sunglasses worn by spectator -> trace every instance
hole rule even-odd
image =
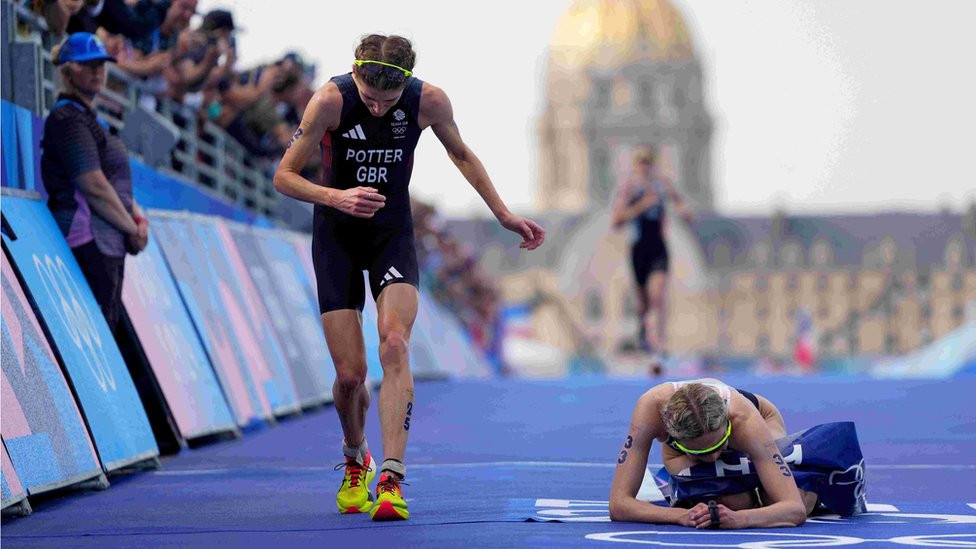
[[[673,441],[674,446],[679,450],[687,454],[696,455],[705,455],[713,453],[721,447],[729,438],[731,434],[731,421],[728,421],[727,431],[720,441],[716,444],[708,448],[698,450],[688,449],[676,440]]]
[[[373,79],[382,74],[391,82],[397,84],[404,82],[408,77],[412,76],[412,72],[399,66],[383,62],[371,60],[357,60],[353,63],[361,69],[361,74],[367,78]]]

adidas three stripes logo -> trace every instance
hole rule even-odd
[[[347,138],[357,140],[367,140],[361,127],[358,123],[355,127],[344,133],[340,136]]]
[[[396,279],[404,279],[403,275],[396,270],[395,267],[390,267],[384,276],[380,284],[382,286]]]

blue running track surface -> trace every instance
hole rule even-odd
[[[942,380],[880,380],[845,377],[764,378],[730,377],[727,382],[770,398],[784,414],[790,433],[822,422],[855,421],[865,457],[869,513],[849,519],[819,516],[800,528],[738,531],[696,531],[676,526],[608,522],[607,500],[615,463],[636,398],[654,383],[650,379],[578,377],[561,380],[442,381],[418,383],[407,460],[409,485],[403,488],[412,513],[409,522],[372,524],[367,515],[339,516],[334,498],[342,476],[332,468],[341,461],[339,424],[333,407],[325,407],[235,440],[186,451],[164,461],[162,470],[113,477],[108,491],[76,493],[34,504],[33,516],[3,521],[3,547],[443,547],[619,547],[611,542],[678,547],[808,547],[893,544],[976,548],[976,376]],[[378,462],[382,455],[375,393],[366,431]],[[648,463],[660,463],[659,447],[655,444]]]

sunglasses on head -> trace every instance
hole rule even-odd
[[[358,59],[353,62],[360,70],[360,74],[365,77],[370,79],[374,79],[382,75],[388,80],[394,83],[401,83],[412,75],[412,71],[403,68],[399,66],[379,61],[369,60],[360,60]]]
[[[684,447],[681,443],[676,440],[673,441],[674,446],[680,451],[692,455],[703,455],[710,454],[722,447],[730,437],[732,428],[731,421],[728,421],[726,433],[718,443],[708,448],[696,450]]]

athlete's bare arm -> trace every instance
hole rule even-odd
[[[641,198],[633,204],[629,204],[628,202],[634,187],[633,183],[625,183],[624,187],[619,194],[611,215],[611,222],[613,227],[619,227],[637,217],[660,200],[656,193],[651,193],[645,192]]]
[[[672,204],[679,214],[685,221],[690,222],[694,219],[694,212],[689,206],[680,193],[678,193],[672,181],[666,178],[662,178],[662,183],[669,198]]]
[[[293,198],[314,204],[329,206],[356,217],[370,218],[384,205],[385,199],[374,187],[356,187],[344,190],[330,188],[313,183],[299,174],[311,156],[319,150],[319,144],[327,131],[333,131],[339,124],[342,106],[342,96],[335,84],[330,82],[314,94],[306,109],[301,123],[294,135],[274,175],[274,186],[277,191]]]
[[[463,142],[453,116],[453,110],[449,98],[439,87],[424,83],[421,95],[419,121],[422,128],[431,127],[434,133],[445,148],[450,158],[465,178],[478,193],[501,224],[507,229],[517,233],[524,239],[519,247],[531,250],[542,244],[545,238],[545,230],[533,221],[516,215],[509,211],[497,192],[480,160],[470,148]]]
[[[736,446],[748,454],[756,469],[760,482],[770,499],[769,503],[763,507],[734,511],[721,504],[719,506],[720,528],[727,529],[798,526],[805,522],[807,511],[789,467],[785,462],[775,442],[768,426],[759,413],[752,412],[742,421],[734,423],[738,432],[734,434]],[[692,516],[699,527],[706,526],[711,523],[710,515],[706,509]]]
[[[695,525],[690,514],[700,508],[686,509],[665,507],[637,500],[636,498],[646,470],[648,456],[654,439],[664,436],[665,430],[659,412],[660,404],[665,397],[666,387],[659,385],[641,396],[634,409],[629,430],[617,459],[617,464],[612,485],[609,504],[611,520],[652,523],[669,523],[691,526]]]

